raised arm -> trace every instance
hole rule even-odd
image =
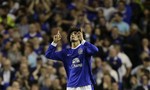
[[[46,57],[53,60],[61,60],[62,62],[63,55],[63,51],[61,51],[57,52],[56,49],[57,44],[61,39],[61,37],[59,31],[58,32],[55,36],[54,34],[53,40],[54,41],[50,44],[48,49],[45,54]]]
[[[94,45],[90,43],[85,41],[83,35],[82,29],[81,28],[81,32],[78,33],[80,40],[82,45],[84,45],[86,49],[86,53],[90,55],[93,55],[97,53],[98,52],[98,48]]]
[[[33,10],[35,2],[34,0],[33,0],[29,2],[31,3],[30,4],[28,8],[28,12],[32,14],[34,13],[34,8]]]
[[[90,43],[85,41],[84,39],[81,44],[83,44],[84,45],[86,49],[86,53],[90,55],[93,55],[97,53],[98,52],[98,48],[94,45]]]

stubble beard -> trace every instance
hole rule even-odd
[[[69,42],[73,43],[71,42],[76,42],[76,40],[72,40]]]

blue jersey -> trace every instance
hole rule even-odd
[[[61,50],[63,51],[56,52],[56,47],[52,45],[51,44],[46,52],[46,57],[50,59],[57,60],[59,60],[63,62],[67,75],[67,87],[79,87],[89,85],[91,85],[95,83],[93,77],[92,77],[91,60],[91,56],[97,52],[98,52],[98,48],[90,43],[88,42],[83,42],[85,43],[78,45],[76,48],[72,49],[72,48]]]

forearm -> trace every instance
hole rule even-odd
[[[88,54],[92,54],[92,55],[98,52],[98,48],[94,45],[90,43],[85,41],[86,40],[82,40],[81,44],[82,44],[86,47],[86,51]]]
[[[61,60],[62,58],[62,51],[56,52],[56,48],[57,44],[53,42],[49,45],[48,51],[47,49],[45,56],[49,59],[56,60]]]
[[[42,0],[43,5],[47,13],[48,12],[50,11],[50,8],[48,4],[45,0]]]
[[[52,59],[52,57],[51,57],[56,50],[56,48],[57,44],[53,42],[49,45],[49,46],[46,52],[45,56],[50,59]]]

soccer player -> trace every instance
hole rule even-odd
[[[81,29],[74,27],[75,28],[71,28],[69,34],[68,33],[68,38],[71,48],[67,49],[63,49],[62,51],[56,51],[56,48],[57,44],[61,39],[61,37],[59,31],[58,32],[53,38],[53,41],[49,46],[48,50],[46,52],[46,57],[50,59],[62,61],[64,65],[67,75],[67,90],[94,90],[93,87],[93,85],[95,82],[92,76],[91,61],[91,56],[98,52],[98,48],[90,43],[85,41],[83,35],[83,31],[82,33]]]

